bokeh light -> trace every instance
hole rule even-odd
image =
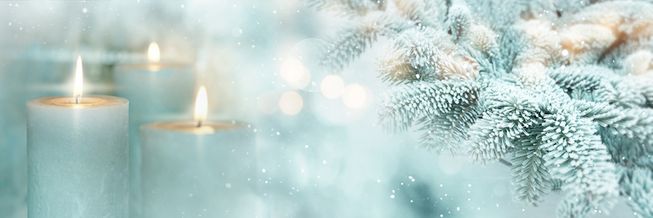
[[[310,80],[310,74],[308,69],[304,65],[301,61],[293,57],[291,57],[286,59],[281,63],[280,68],[280,77],[292,88],[299,89],[303,89],[309,84]]]
[[[342,97],[343,102],[348,108],[355,109],[359,109],[363,108],[367,105],[368,99],[368,93],[366,88],[361,85],[357,84],[351,84],[346,86],[344,93]]]
[[[302,109],[303,107],[303,99],[301,95],[294,91],[285,91],[281,96],[278,103],[281,112],[287,115],[295,115],[299,113]]]
[[[344,90],[344,82],[342,78],[340,76],[336,75],[328,75],[324,77],[324,78],[321,82],[320,87],[321,93],[327,98],[331,99],[335,99],[339,97],[343,94]]]

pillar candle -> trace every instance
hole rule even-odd
[[[74,97],[53,97],[37,99],[28,103],[28,148],[28,218],[57,218],[90,217],[123,218],[128,216],[128,166],[129,162],[128,145],[128,101],[121,98],[106,96],[88,96],[76,102]]]
[[[72,97],[47,97],[34,100],[27,104],[27,122],[28,202],[28,218],[84,218],[88,217],[123,218],[128,216],[129,190],[128,182],[129,156],[128,131],[128,101],[122,98],[107,96],[82,96],[83,86],[82,58],[78,56],[74,80],[74,89]]]
[[[206,94],[198,94],[198,99],[203,95],[204,100],[198,100],[199,105],[204,105],[203,109],[196,104],[196,121],[186,121],[157,122],[145,125],[141,128],[142,140],[142,180],[143,218],[192,217],[256,217],[257,212],[256,208],[257,200],[255,189],[256,177],[255,140],[253,132],[245,125],[237,122],[215,122],[206,121]]]
[[[115,67],[114,80],[116,87],[116,94],[121,97],[127,98],[131,101],[130,110],[134,121],[147,121],[165,116],[173,116],[185,111],[188,107],[193,98],[193,94],[192,90],[195,85],[195,77],[192,71],[191,65],[179,62],[161,61],[159,47],[156,43],[151,43],[148,49],[148,59],[147,63],[137,64],[121,64]]]
[[[114,73],[114,80],[116,87],[116,95],[127,99],[131,102],[130,109],[130,141],[131,167],[130,171],[131,201],[131,217],[140,217],[140,191],[138,185],[140,181],[138,170],[140,167],[140,161],[139,128],[142,124],[167,117],[172,117],[185,111],[192,100],[193,96],[192,90],[195,84],[195,78],[192,72],[190,65],[182,63],[162,62],[160,59],[160,53],[159,46],[155,43],[151,43],[148,49],[148,62],[140,64],[121,64],[116,67]]]

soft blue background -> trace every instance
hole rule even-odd
[[[202,82],[210,88],[211,116],[215,118],[244,120],[253,123],[258,133],[261,198],[268,217],[553,217],[560,194],[549,195],[542,205],[534,207],[515,201],[511,194],[510,171],[500,164],[479,165],[471,162],[464,156],[445,154],[439,155],[418,147],[413,134],[389,134],[377,126],[377,109],[385,87],[373,69],[385,43],[371,49],[355,64],[343,72],[325,72],[316,67],[314,54],[319,50],[320,38],[336,31],[347,20],[313,12],[300,0],[261,0],[107,1],[0,1],[0,217],[25,217],[26,176],[25,169],[25,102],[35,97],[49,95],[68,95],[71,64],[78,53],[85,57],[88,93],[112,94],[111,71],[116,62],[137,62],[149,42],[154,39],[161,44],[164,59],[181,59],[194,61]],[[365,108],[356,110],[346,108],[340,99],[333,100],[325,98],[319,93],[319,82],[327,73],[340,73],[347,84],[358,83],[367,88],[369,100]],[[290,58],[299,59],[310,70],[311,84],[303,90],[293,90],[280,77],[281,65]],[[291,116],[281,113],[277,107],[278,97],[285,91],[297,91],[303,98],[304,106],[299,114]],[[622,203],[612,212],[612,217],[631,217],[629,209]],[[190,113],[178,114],[180,119],[190,117]]]

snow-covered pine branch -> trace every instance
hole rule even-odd
[[[341,14],[353,16],[354,15],[363,15],[373,11],[376,11],[384,9],[386,5],[386,0],[307,0],[307,6],[318,9],[327,10]]]
[[[559,208],[559,217],[583,218],[596,211],[607,212],[618,195],[624,196],[636,213],[643,217],[652,217],[653,205],[649,201],[653,192],[653,38],[653,3],[649,0],[601,1],[498,0],[394,0],[384,2],[383,9],[353,15],[357,21],[355,27],[343,30],[325,51],[325,66],[340,69],[355,59],[379,37],[387,37],[393,45],[379,63],[380,77],[394,87],[389,92],[380,114],[381,123],[391,129],[420,131],[424,145],[437,151],[469,152],[470,156],[482,163],[509,160],[517,198],[535,205],[551,190],[561,190],[567,194]],[[336,4],[353,5],[364,0],[333,0]]]
[[[402,31],[411,27],[412,24],[393,15],[387,15],[380,12],[374,12],[359,18],[359,22],[348,28],[342,31],[331,39],[326,41],[328,42],[324,49],[324,57],[321,64],[333,70],[340,70],[350,63],[364,52],[368,48],[380,37],[394,35]]]
[[[653,208],[649,205],[653,205],[653,172],[649,169],[624,169],[620,181],[621,190],[624,195],[627,196],[627,202],[631,207],[635,213],[636,216],[644,218],[649,217],[653,217]]]

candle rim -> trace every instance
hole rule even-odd
[[[190,120],[171,120],[167,121],[163,121],[148,123],[141,126],[141,130],[149,129],[158,131],[162,131],[180,133],[197,134],[201,135],[208,134],[215,134],[221,132],[229,131],[239,129],[247,126],[246,123],[241,122],[237,121],[211,120],[204,121],[200,127],[197,127],[197,122]]]
[[[27,104],[31,105],[36,105],[52,107],[67,108],[90,108],[107,107],[128,104],[129,102],[127,99],[114,96],[100,95],[91,95],[87,96],[80,97],[80,104],[75,103],[75,97],[69,96],[53,96],[43,97],[32,100]]]
[[[125,70],[134,69],[144,69],[151,72],[154,71],[159,71],[163,69],[176,69],[180,70],[185,69],[190,69],[192,65],[191,63],[183,62],[162,62],[152,63],[146,62],[144,63],[123,63],[116,65],[115,69],[127,69]]]

